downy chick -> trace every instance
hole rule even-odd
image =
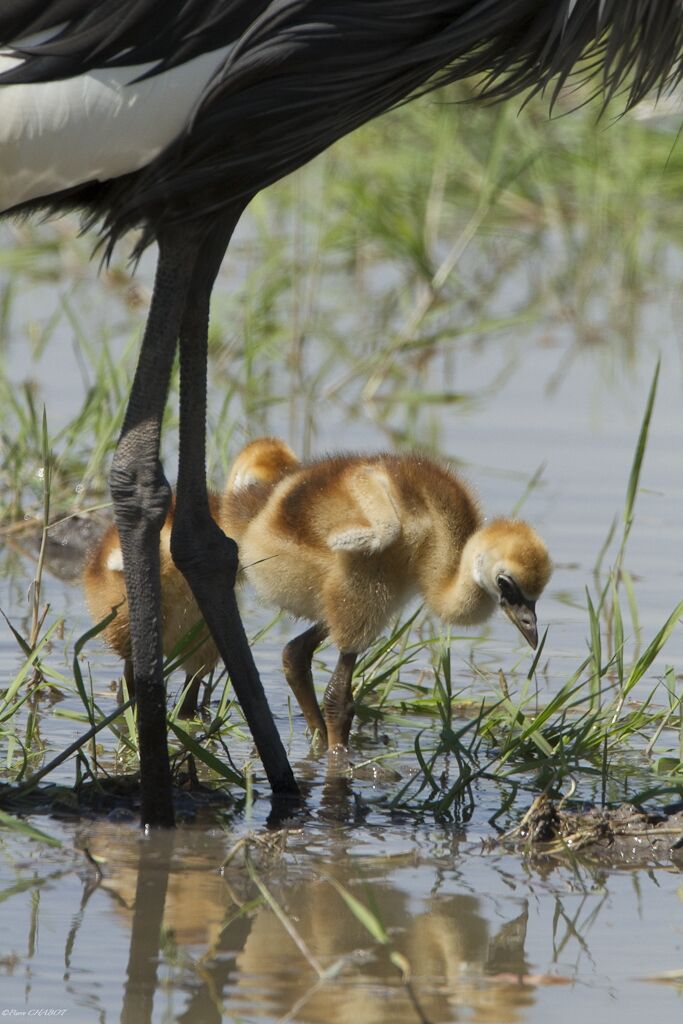
[[[290,470],[277,482],[247,484],[225,495],[223,507],[224,529],[238,542],[242,571],[265,602],[314,624],[284,647],[284,673],[313,733],[317,730],[330,746],[347,743],[353,717],[352,674],[358,654],[365,650],[409,598],[417,594],[446,625],[468,626],[483,623],[500,606],[533,648],[537,643],[536,602],[549,579],[552,565],[545,545],[531,526],[520,520],[500,518],[484,524],[472,492],[452,470],[420,454],[338,455]],[[311,664],[316,647],[328,636],[341,653],[325,694],[322,714],[314,692]]]
[[[123,571],[123,563],[117,528],[111,525],[89,558],[83,577],[86,599],[94,621],[101,622],[116,606],[117,614],[104,631],[105,640],[124,661],[124,675],[130,695],[134,695],[128,608]],[[181,645],[189,630],[201,621],[201,614],[186,580],[175,565],[171,556],[170,543],[175,504],[173,499],[160,536],[162,637],[163,653],[166,658]],[[290,448],[278,439],[263,438],[246,446],[237,457],[228,478],[226,493],[238,488],[271,485],[299,463]],[[191,717],[195,713],[201,681],[214,667],[218,659],[218,652],[208,631],[204,627],[177,656],[186,674],[186,690],[180,712],[183,717]],[[224,498],[210,494],[211,514],[224,529],[222,510]]]

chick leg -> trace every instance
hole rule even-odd
[[[352,681],[353,671],[358,656],[357,652],[341,652],[336,666],[325,693],[323,707],[327,732],[328,744],[330,748],[340,745],[345,747],[348,742],[349,734],[354,715],[354,707],[352,695]]]
[[[196,713],[202,678],[189,675],[186,675],[184,690],[189,686],[183,699],[179,714],[181,718],[188,719],[193,718]],[[136,698],[134,671],[132,662],[126,658],[124,665],[124,678],[129,698]],[[118,702],[123,703],[124,698],[123,687],[119,687]]]
[[[282,659],[285,678],[301,709],[312,734],[318,733],[323,744],[327,744],[327,729],[315,693],[311,665],[314,652],[327,635],[327,629],[322,624],[316,623],[288,643],[283,650]]]
[[[197,709],[200,688],[202,681],[202,676],[186,674],[184,690],[186,690],[179,712],[179,716],[184,719],[190,719],[195,716]]]

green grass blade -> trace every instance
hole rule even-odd
[[[219,776],[241,788],[245,788],[246,784],[244,777],[231,769],[226,765],[215,755],[206,749],[185,730],[174,721],[169,721],[169,727],[187,750]]]
[[[660,366],[660,359],[658,359],[656,365],[650,388],[629,478],[624,511],[624,523],[628,530],[633,519],[633,513],[648,436],[651,418],[656,397]]]
[[[623,692],[626,696],[645,674],[675,628],[683,613],[683,599],[676,607],[633,667],[625,684]]]
[[[9,829],[50,846],[58,848],[62,848],[62,843],[54,837],[30,825],[21,819],[0,810],[0,826]]]
[[[334,878],[327,876],[327,880],[339,894],[353,915],[372,937],[375,941],[385,946],[390,944],[390,938],[384,926],[378,916],[367,907]]]

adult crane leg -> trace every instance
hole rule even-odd
[[[122,431],[112,463],[110,485],[116,522],[119,531],[130,614],[130,627],[137,710],[141,784],[141,817],[143,825],[172,827],[174,823],[166,721],[166,695],[162,667],[159,537],[172,494],[159,460],[161,426],[181,318],[199,244],[174,229],[159,234],[159,254],[152,301]]]
[[[298,789],[281,740],[274,723],[240,618],[234,591],[238,560],[237,545],[222,532],[211,516],[206,485],[206,401],[209,310],[211,291],[232,233],[242,211],[241,207],[224,216],[203,239],[197,255],[180,331],[180,367],[181,373],[179,466],[171,550],[174,562],[186,578],[224,662],[253,737],[273,792],[278,795],[298,796]]]

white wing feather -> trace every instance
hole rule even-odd
[[[180,134],[191,118],[208,83],[223,64],[233,45],[215,50],[145,80],[134,80],[153,65],[92,71],[63,81],[0,86],[0,211],[29,200],[48,195],[93,180],[103,180],[135,171],[151,161]],[[0,53],[0,73],[15,66],[20,60],[8,49]]]

